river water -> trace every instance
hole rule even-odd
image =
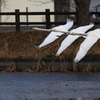
[[[98,99],[100,96],[100,73],[0,73],[0,100],[45,100],[67,100],[71,98],[71,99],[76,100],[76,99],[81,100],[89,98],[89,99],[90,100],[90,98],[94,98],[98,100]]]

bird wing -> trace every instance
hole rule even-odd
[[[94,25],[94,23],[90,23],[89,25],[79,27],[82,32],[85,32],[92,28]]]
[[[65,25],[68,31],[73,25],[74,23],[72,20],[68,19],[67,18],[67,23]]]
[[[85,26],[81,26],[75,29],[73,29],[70,31],[70,35],[71,33],[74,34],[72,33],[78,34],[82,34],[84,37],[84,34],[87,35],[85,32],[94,26],[93,22],[92,24],[91,22],[90,24]]]
[[[60,36],[64,33],[58,32],[51,32],[40,45],[36,47],[42,47],[52,42],[58,38],[60,37],[57,37],[57,35]],[[67,23],[64,25],[60,25],[57,27],[51,28],[54,29],[64,30],[68,31],[68,29],[72,27],[73,23],[74,22],[69,19],[67,19]]]
[[[56,56],[58,56],[69,46],[80,36],[75,36],[69,35],[62,41],[61,45],[56,54]]]
[[[86,54],[91,47],[96,43],[98,39],[96,37],[95,39],[92,37],[88,36],[83,42],[80,46],[79,51],[78,51],[74,60],[74,62],[79,62]]]
[[[60,36],[64,33],[60,32],[51,32],[39,46],[36,46],[40,48],[52,42],[58,38],[60,38],[56,36]],[[67,23],[64,25],[60,25],[56,27],[55,27],[51,29],[56,29],[63,30],[67,32],[69,28],[71,28],[73,24],[73,21],[69,19],[67,19]]]
[[[60,37],[55,36],[58,34],[59,35],[63,33],[55,32],[51,32],[44,40],[39,46],[36,47],[40,48],[46,45],[48,45],[48,44],[53,42],[54,41],[58,38]]]
[[[56,27],[55,27],[51,29],[56,29],[62,31],[67,31],[73,26],[74,22],[72,20],[68,19],[67,20],[67,21],[65,25],[60,25]]]

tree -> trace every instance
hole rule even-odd
[[[76,8],[76,14],[77,18],[76,16],[77,21],[77,25],[79,26],[84,25],[86,25],[90,23],[89,11],[90,1],[92,0],[73,0],[75,3],[76,7],[73,8]],[[70,1],[73,1],[71,0],[48,0],[44,2],[43,0],[30,0],[28,1],[37,2],[42,4],[51,3],[49,2],[54,2],[54,8],[55,12],[68,12],[70,7],[68,6],[71,6]],[[65,22],[67,18],[67,17],[65,14],[64,16],[60,15],[56,15],[55,18],[56,16],[55,21],[64,21]]]
[[[0,0],[0,13],[1,11],[1,7],[3,7],[1,6],[6,7],[6,4],[7,0]],[[1,15],[0,17],[0,23],[1,21]]]
[[[77,24],[78,26],[85,25],[89,24],[90,22],[89,10],[90,2],[92,0],[74,0],[76,7],[72,5],[74,4],[70,4],[71,0],[54,0],[54,4],[55,12],[69,12],[70,10],[70,6],[76,8],[76,16]],[[65,22],[67,17],[69,16],[58,16],[60,15],[57,16],[56,14],[55,18],[56,16],[55,21],[64,21]]]
[[[57,12],[69,12],[69,0],[54,0],[54,11]],[[55,15],[55,22],[66,22],[66,20],[68,16],[69,15]]]
[[[6,7],[7,3],[6,5],[7,1],[8,0],[0,0],[0,8],[1,6]]]
[[[78,26],[85,25],[89,24],[90,22],[89,11],[90,1],[92,0],[74,0],[75,4],[76,4],[76,8],[77,20],[77,24]]]
[[[27,1],[34,2],[34,5],[38,6],[42,6],[41,5],[54,2],[54,11],[57,12],[68,12],[69,10],[69,0],[29,0]],[[68,16],[69,15],[55,15],[55,21],[58,22],[66,22],[66,20]]]
[[[44,4],[51,3],[55,0],[44,0],[46,1],[42,0],[27,0],[30,2],[34,2],[35,7],[36,6],[40,6]]]

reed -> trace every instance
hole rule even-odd
[[[17,33],[14,31],[0,31],[0,58],[11,58],[9,59],[18,58],[28,58],[37,59],[37,61],[36,65],[31,66],[23,70],[23,71],[28,72],[69,72],[71,71],[67,70],[68,68],[67,61],[59,62],[60,64],[58,69],[55,65],[55,63],[54,65],[56,59],[61,59],[59,60],[66,59],[73,59],[75,56],[77,52],[80,45],[84,39],[82,38],[80,38],[77,40],[62,53],[59,57],[55,57],[55,53],[56,53],[61,43],[61,42],[65,37],[66,36],[62,36],[58,39],[52,43],[39,49],[34,47],[34,45],[39,45],[45,38],[49,33],[50,32],[36,31],[21,31],[18,33]],[[99,40],[89,51],[85,57],[92,58],[97,57],[95,58],[100,58],[100,50],[99,46],[100,42]],[[42,58],[51,59],[52,59],[52,61],[49,65],[41,59],[44,59]],[[9,68],[4,71],[10,72],[10,70],[16,72],[15,71],[17,70],[18,72],[17,66],[12,70],[12,68],[10,65]],[[87,66],[85,70],[82,70],[86,72],[91,71],[91,67]]]

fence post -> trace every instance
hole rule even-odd
[[[20,18],[19,13],[19,9],[16,9],[15,11],[15,15],[16,27],[16,32],[19,32],[20,30]]]
[[[28,13],[26,16],[26,17],[27,27],[28,25]],[[28,12],[28,7],[26,7],[26,12],[27,14]]]
[[[46,29],[50,29],[50,9],[46,9]]]

